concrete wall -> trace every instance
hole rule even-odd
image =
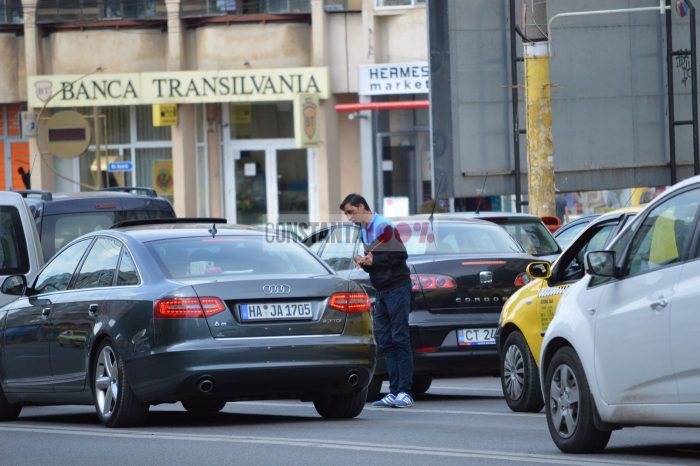
[[[55,32],[43,39],[43,74],[75,74],[88,73],[101,66],[108,73],[159,71],[166,69],[167,43],[167,34],[156,30],[140,30],[134,29],[112,30],[103,30],[69,31]]]
[[[26,100],[26,80],[25,76],[26,70],[24,56],[24,38],[13,33],[0,33],[0,57],[2,57],[2,66],[0,66],[0,103],[11,103]]]
[[[186,62],[189,69],[210,70],[226,69],[303,67],[311,65],[310,51],[311,47],[311,28],[309,24],[291,23],[255,23],[253,24],[237,24],[231,27],[217,26],[206,26],[187,32],[186,44],[187,58]]]
[[[399,14],[392,13],[387,14],[374,10],[377,17],[377,28],[376,32],[377,46],[375,62],[380,63],[419,61],[426,61],[428,56],[426,13],[426,8],[420,7],[399,10]]]

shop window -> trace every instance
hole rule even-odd
[[[23,14],[21,0],[0,0],[0,24],[22,24],[23,20]]]
[[[232,139],[257,139],[280,138],[294,138],[293,106],[291,102],[276,102],[274,103],[249,103],[233,104],[229,105],[230,117],[230,135]]]
[[[152,111],[152,106],[137,106],[136,111],[137,139],[139,141],[148,141],[171,140],[171,126],[153,126]]]

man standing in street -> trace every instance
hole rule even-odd
[[[369,274],[371,283],[377,291],[374,316],[375,330],[379,347],[384,354],[390,383],[390,393],[380,400],[374,402],[372,406],[401,408],[413,406],[412,390],[413,366],[412,350],[408,322],[412,299],[410,272],[406,263],[407,255],[405,247],[391,222],[382,216],[372,212],[366,200],[360,194],[350,194],[342,201],[340,208],[350,221],[360,226],[361,236],[365,250],[365,256],[354,256],[354,262]]]

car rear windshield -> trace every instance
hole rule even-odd
[[[498,223],[529,253],[536,256],[559,254],[560,248],[552,235],[541,222],[521,222]]]
[[[145,244],[166,276],[175,279],[221,275],[259,274],[266,275],[288,274],[297,275],[322,275],[330,273],[309,251],[299,244],[291,241],[277,241],[268,236],[219,236],[214,238],[208,237],[188,237],[153,241]]]
[[[500,253],[507,254],[525,252],[502,228],[490,224],[435,222],[432,230],[426,230],[426,234],[413,234],[404,242],[409,255],[440,254],[461,254]]]
[[[0,275],[25,274],[29,271],[29,266],[28,253],[23,229],[20,216],[16,207],[10,206],[0,206]]]
[[[172,212],[165,210],[128,210],[126,211],[101,211],[78,213],[64,213],[52,215],[44,215],[41,224],[39,225],[41,242],[45,260],[50,258],[65,245],[74,239],[87,233],[104,229],[109,229],[113,224],[128,220],[133,220],[167,218],[173,217]]]

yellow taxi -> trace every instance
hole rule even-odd
[[[537,365],[544,333],[553,317],[557,305],[561,296],[571,284],[584,276],[584,256],[587,251],[603,249],[631,220],[636,214],[642,210],[641,206],[620,209],[604,214],[590,222],[587,226],[553,264],[546,262],[532,262],[527,267],[527,272],[534,279],[511,296],[503,306],[496,335],[496,341],[500,359],[500,373],[504,397],[509,407],[516,412],[539,412],[544,404],[541,392]]]

